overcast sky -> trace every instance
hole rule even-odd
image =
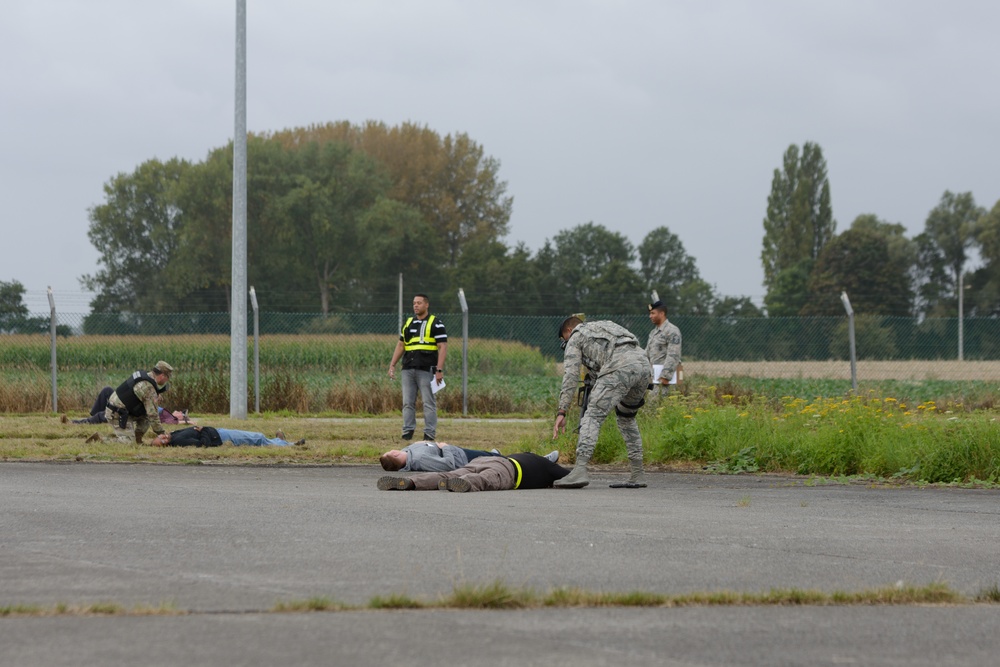
[[[514,200],[508,245],[523,241],[534,251],[559,232],[591,221],[626,235],[635,246],[655,227],[665,226],[678,235],[705,279],[724,295],[763,296],[760,255],[765,209],[773,172],[790,143],[818,142],[827,161],[838,231],[865,212],[918,232],[945,190],[971,193],[987,209],[1000,199],[999,3],[962,0],[753,0],[739,1],[685,0],[453,0],[248,0],[248,129],[260,132],[339,120],[419,123],[443,134],[466,133],[501,163],[500,174]],[[45,288],[52,285],[61,313],[87,313],[89,299],[77,279],[97,270],[98,253],[87,238],[89,208],[102,202],[105,182],[151,158],[200,160],[233,138],[235,3],[204,0],[4,0],[0,5],[0,93],[3,113],[0,182],[3,240],[1,279],[23,282],[32,310],[47,310]]]

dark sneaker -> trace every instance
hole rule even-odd
[[[423,438],[426,441],[430,441],[432,442],[436,440],[435,436],[431,435],[424,431]]]
[[[306,445],[306,439],[303,438],[294,443],[295,446],[302,446]]]
[[[414,431],[407,431],[402,434],[402,439],[405,440],[411,440],[413,436]]]
[[[377,482],[377,488],[384,491],[391,490],[415,490],[415,485],[412,480],[406,477],[390,476],[382,476]]]
[[[455,492],[468,492],[472,491],[472,486],[470,482],[463,478],[458,477],[456,478],[450,478],[446,480],[446,487],[448,491]]]

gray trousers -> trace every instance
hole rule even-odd
[[[513,463],[505,457],[495,456],[474,458],[465,466],[452,471],[425,473],[413,475],[409,478],[414,482],[416,490],[431,490],[439,488],[439,483],[447,479],[460,477],[469,481],[472,491],[496,491],[513,489],[516,478],[516,473]]]
[[[403,420],[403,434],[416,431],[416,419],[415,408],[418,390],[423,404],[424,426],[424,432],[430,438],[435,438],[437,421],[435,394],[430,390],[434,375],[428,371],[409,369],[402,369],[401,374],[402,394],[403,406],[402,410]]]

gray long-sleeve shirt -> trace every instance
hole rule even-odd
[[[400,471],[429,472],[441,472],[450,471],[464,466],[469,462],[464,449],[451,445],[445,444],[439,445],[433,442],[420,441],[412,444],[403,449],[407,457],[407,463]]]

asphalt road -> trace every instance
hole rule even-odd
[[[184,616],[0,617],[0,665],[378,665],[391,663],[481,665],[845,665],[995,665],[1000,647],[1000,605],[873,607],[782,607],[647,609],[548,609],[524,611],[372,611],[269,614],[275,604],[320,597],[357,605],[396,593],[429,600],[450,593],[456,584],[494,582],[539,590],[571,585],[593,591],[763,591],[786,588],[853,591],[890,585],[943,582],[970,597],[1000,584],[1000,491],[844,485],[809,486],[787,477],[653,474],[648,490],[608,489],[606,483],[622,475],[598,473],[588,489],[459,494],[439,492],[379,492],[374,485],[382,470],[369,466],[307,468],[106,464],[0,463],[0,605],[80,605],[109,601],[124,607],[172,605]]]

